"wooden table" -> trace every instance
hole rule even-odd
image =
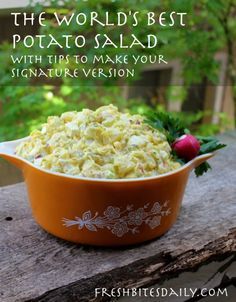
[[[213,261],[225,261],[223,266],[219,264],[215,266],[215,274],[210,274],[208,279],[216,286],[229,286],[235,284],[236,274],[232,266],[236,249],[236,133],[230,133],[221,137],[229,146],[210,161],[214,169],[198,179],[193,174],[189,182],[178,221],[168,233],[159,239],[139,246],[116,249],[107,249],[76,245],[58,239],[43,231],[33,220],[28,202],[24,184],[21,184],[0,188],[0,240],[1,244],[0,255],[1,264],[0,269],[0,301],[8,302],[25,301],[56,301],[60,302],[87,301],[111,301],[110,297],[106,299],[100,297],[95,300],[94,287],[147,287],[160,284],[166,280],[186,271],[199,271],[199,267]]]

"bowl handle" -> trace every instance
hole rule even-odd
[[[17,156],[16,156],[14,152],[16,144],[20,141],[18,139],[17,141],[13,141],[0,143],[0,157],[1,157],[8,161],[17,167],[17,168],[22,169],[24,164],[24,161],[20,158]]]
[[[192,160],[191,166],[192,168],[193,169],[197,167],[204,162],[211,158],[216,154],[214,153],[209,153],[205,154],[198,156]]]

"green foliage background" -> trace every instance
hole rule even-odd
[[[188,87],[192,84],[200,84],[204,78],[217,85],[217,74],[219,66],[214,57],[217,51],[225,49],[229,55],[228,74],[233,86],[235,86],[236,66],[231,47],[235,47],[236,33],[236,0],[151,0],[147,1],[135,0],[126,0],[114,1],[106,0],[85,2],[81,1],[64,0],[62,6],[58,6],[58,0],[45,1],[46,9],[40,4],[32,2],[30,10],[38,13],[46,10],[49,15],[57,10],[64,14],[79,11],[87,14],[91,11],[97,11],[99,15],[104,15],[104,11],[108,11],[114,15],[121,10],[125,12],[137,10],[141,11],[140,18],[140,25],[136,27],[127,26],[125,30],[128,34],[131,30],[141,41],[148,34],[157,34],[159,41],[159,51],[171,59],[180,58],[183,65],[183,76],[185,83],[181,95],[176,94],[184,101]],[[50,115],[57,115],[65,111],[74,110],[79,110],[84,107],[89,107],[93,108],[102,105],[112,103],[123,109],[127,109],[133,112],[145,113],[150,108],[140,100],[126,100],[122,95],[122,85],[128,84],[117,79],[111,79],[104,81],[102,86],[96,86],[96,82],[90,80],[86,83],[80,83],[78,79],[71,79],[67,78],[57,85],[49,85],[33,86],[30,79],[24,79],[24,85],[19,86],[11,77],[10,71],[12,64],[9,54],[31,54],[44,55],[48,54],[48,50],[35,48],[26,50],[23,45],[13,52],[11,43],[5,42],[0,47],[0,141],[15,139],[26,136],[29,132],[38,127]],[[113,40],[117,41],[119,31],[115,28],[104,28],[100,26],[79,28],[75,22],[69,27],[65,26],[57,27],[52,19],[48,19],[46,27],[40,28],[40,34],[52,34],[60,41],[62,34],[78,35],[85,32],[89,42],[96,33],[107,33]],[[156,27],[148,28],[144,25],[144,15],[149,11],[161,12],[166,11],[187,12],[189,16],[187,28]],[[220,114],[220,125],[201,125],[196,127],[196,123],[200,121],[204,115],[210,112],[194,112],[190,114],[178,113],[195,132],[206,135],[216,133],[220,130],[220,127],[228,122],[224,112]],[[83,49],[84,54],[91,58],[94,54],[104,54],[104,49],[93,49],[88,42],[88,48]],[[150,54],[153,50],[135,48],[125,50],[126,54]],[[124,50],[110,48],[105,50],[108,55],[123,54]],[[69,49],[67,54],[76,54],[76,49]],[[181,87],[171,87],[172,92],[178,91]],[[33,67],[28,64],[21,64],[22,68]],[[58,49],[54,48],[50,51],[54,54],[58,53]],[[158,106],[153,110],[164,110],[165,108]],[[74,67],[72,60],[70,68]],[[126,41],[129,42],[129,34]],[[137,67],[141,70],[141,66]]]

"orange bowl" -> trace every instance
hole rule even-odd
[[[194,168],[214,155],[211,153],[199,156],[176,170],[159,176],[133,179],[95,179],[69,176],[44,170],[15,155],[14,151],[17,145],[26,139],[19,140],[0,144],[0,155],[22,170],[25,179],[34,218],[40,226],[51,234],[69,241],[84,244],[104,246],[117,246],[135,244],[150,240],[160,236],[167,232],[176,221],[179,211],[190,172]]]

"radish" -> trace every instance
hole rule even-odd
[[[188,134],[184,134],[186,135],[182,135],[180,138],[176,139],[172,145],[172,149],[176,152],[177,156],[188,161],[192,160],[194,158],[199,154],[200,148],[200,143],[197,139],[197,138],[192,135]]]

